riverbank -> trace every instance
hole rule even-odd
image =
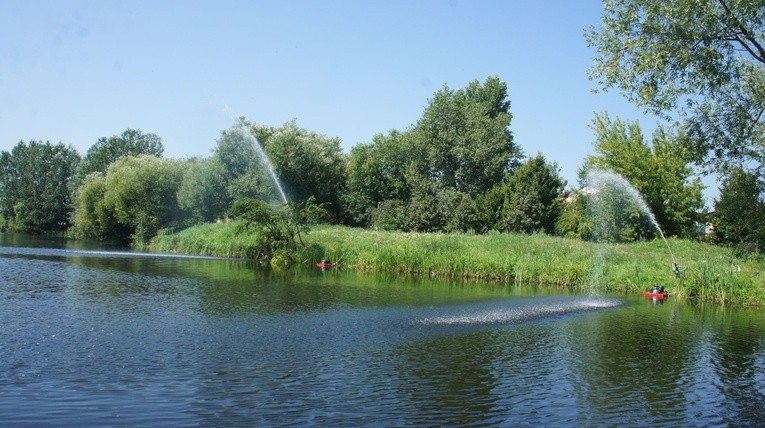
[[[631,244],[595,244],[577,240],[542,235],[492,234],[485,235],[405,233],[367,230],[338,226],[316,226],[303,239],[307,247],[296,257],[301,263],[312,264],[324,258],[331,260],[346,269],[482,281],[494,281],[526,285],[572,287],[591,290],[631,293],[642,292],[654,283],[662,284],[677,298],[742,305],[765,305],[765,278],[759,273],[765,270],[763,261],[736,258],[729,249],[694,242],[670,239],[669,244],[682,273],[681,278],[675,278],[671,269],[672,260],[665,244],[661,240]],[[150,241],[149,250],[156,251],[231,257],[247,257],[255,238],[236,235],[235,223],[201,225],[173,234],[163,234]]]

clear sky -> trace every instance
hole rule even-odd
[[[599,24],[602,5],[599,0],[443,0],[345,0],[202,1],[138,0],[1,0],[0,5],[0,150],[9,150],[20,141],[39,140],[73,145],[82,155],[101,137],[119,135],[128,127],[161,136],[167,157],[209,156],[221,131],[233,125],[237,115],[268,126],[280,126],[293,118],[301,128],[341,139],[344,151],[392,129],[404,130],[416,124],[433,94],[445,85],[454,90],[496,74],[507,85],[512,114],[511,133],[527,155],[543,154],[548,160],[557,162],[570,187],[576,185],[576,174],[585,156],[592,153],[593,134],[590,126],[595,112],[608,112],[611,117],[639,121],[648,137],[658,120],[644,115],[615,92],[595,94],[586,74],[595,52],[585,44],[583,28]]]

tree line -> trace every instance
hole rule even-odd
[[[510,132],[512,117],[506,84],[494,76],[456,90],[445,86],[430,99],[420,119],[406,130],[392,130],[342,153],[339,141],[298,127],[294,120],[276,128],[246,121],[222,131],[210,158],[166,159],[160,136],[129,129],[118,136],[100,138],[82,157],[73,147],[41,141],[19,142],[13,150],[0,154],[0,212],[3,230],[39,233],[60,230],[77,237],[145,243],[163,229],[180,229],[197,224],[221,220],[237,212],[232,206],[249,206],[241,201],[279,201],[263,159],[258,156],[256,144],[264,149],[291,202],[298,204],[310,202],[322,206],[323,222],[406,232],[537,233],[619,242],[656,238],[656,231],[637,206],[615,195],[607,199],[614,227],[608,235],[597,234],[590,208],[594,201],[586,191],[585,172],[595,168],[610,169],[626,177],[644,197],[665,235],[686,238],[696,238],[699,225],[704,219],[701,183],[694,172],[698,153],[692,149],[693,133],[679,123],[659,127],[647,141],[637,123],[611,119],[606,113],[596,114],[592,122],[594,152],[582,164],[579,183],[568,190],[556,164],[540,154],[526,157]],[[715,243],[743,245],[751,251],[763,251],[757,219],[763,219],[763,182],[749,171],[733,168],[723,183],[719,200],[715,202]]]

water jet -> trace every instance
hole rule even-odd
[[[614,172],[596,169],[591,169],[586,176],[587,189],[586,193],[590,194],[594,198],[596,206],[597,205],[604,189],[609,188],[613,189],[630,198],[636,205],[642,214],[646,216],[650,221],[652,225],[658,232],[668,250],[671,260],[671,268],[675,278],[680,278],[680,269],[675,260],[674,256],[667,240],[655,217],[645,201],[641,193],[636,190],[629,182],[626,178]]]
[[[269,175],[273,182],[275,187],[278,192],[281,202],[286,205],[288,201],[287,197],[280,182],[273,166],[267,154],[257,138],[253,133],[250,127],[242,117],[236,119],[236,122],[233,129],[250,142],[253,146],[259,158],[265,167]]]

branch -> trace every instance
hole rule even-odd
[[[727,4],[725,0],[718,0],[725,11],[726,15],[733,19],[734,26],[740,30],[731,35],[753,58],[761,63],[765,64],[765,49],[748,30],[738,18],[736,17]],[[723,20],[723,24],[727,21]]]

